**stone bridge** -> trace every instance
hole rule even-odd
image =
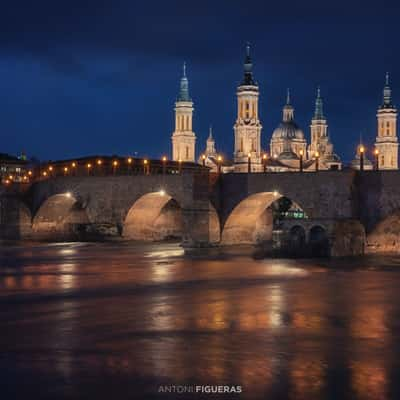
[[[166,175],[98,176],[76,176],[54,177],[31,184],[2,188],[0,199],[1,236],[6,239],[71,240],[88,240],[114,236],[135,240],[158,240],[180,237],[185,246],[196,246],[262,243],[272,240],[275,231],[286,231],[286,240],[292,240],[300,245],[318,239],[329,243],[330,253],[334,255],[358,254],[366,251],[398,251],[400,247],[400,171],[348,171],[323,171],[312,173],[241,173],[216,176],[203,171]],[[277,229],[274,213],[275,206],[281,198],[289,199],[296,209],[303,211],[302,218],[285,218]]]

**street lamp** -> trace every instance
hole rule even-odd
[[[93,164],[89,163],[87,165],[87,171],[88,175],[90,175],[90,171],[92,167],[92,165]]]
[[[179,170],[179,174],[183,173],[182,172],[182,161],[180,158],[178,161]]]
[[[315,171],[318,172],[319,170],[319,156],[320,156],[318,151],[316,151],[315,154]]]
[[[360,171],[363,171],[364,169],[364,155],[365,149],[363,145],[362,145],[359,147],[360,159],[359,158],[360,163],[359,168],[360,166]]]
[[[267,155],[268,154],[264,153],[262,158],[263,162],[263,172],[266,173],[267,169]]]
[[[205,167],[206,155],[204,154],[203,153],[201,157],[202,159],[202,163],[203,167]]]
[[[375,170],[379,170],[379,150],[377,149],[374,150],[375,162]]]
[[[112,162],[113,169],[113,173],[115,176],[116,169],[118,166],[118,162],[119,161],[115,160]]]
[[[251,154],[249,151],[248,156],[248,173],[252,172],[251,171]]]
[[[221,172],[222,161],[223,159],[221,155],[218,155],[217,160],[218,170],[218,174],[222,173]]]
[[[76,168],[77,166],[76,162],[72,162],[71,166],[72,168],[73,174],[75,175]]]
[[[166,166],[167,158],[168,157],[164,156],[162,158],[162,172],[164,176],[166,173]]]
[[[143,160],[144,168],[144,174],[147,175],[149,174],[149,161],[146,159]]]
[[[299,162],[300,172],[303,172],[303,150],[301,149],[299,153],[300,155]]]
[[[65,177],[68,173],[68,167],[64,167],[64,175]]]

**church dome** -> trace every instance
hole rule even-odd
[[[285,121],[281,122],[277,128],[273,131],[272,138],[277,139],[299,139],[303,140],[304,138],[304,134],[303,132],[293,120],[289,121]]]
[[[304,134],[302,130],[298,126],[294,120],[294,109],[290,102],[290,94],[288,89],[286,103],[283,108],[283,117],[282,121],[279,125],[274,131],[272,135],[272,139],[297,139],[304,140]]]

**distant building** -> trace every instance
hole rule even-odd
[[[16,157],[8,154],[0,153],[0,174],[2,182],[8,181],[19,182],[23,182],[25,176],[27,181],[28,173],[28,162],[25,155],[23,153],[20,157]]]
[[[399,147],[397,135],[397,110],[392,102],[391,89],[389,85],[389,75],[387,72],[386,77],[386,82],[383,91],[383,104],[378,108],[377,115],[377,134],[375,146],[379,153],[378,156],[378,161],[379,169],[398,169],[398,147]]]
[[[261,134],[262,126],[259,119],[258,108],[259,88],[257,83],[254,79],[252,69],[252,61],[250,55],[250,46],[246,45],[246,54],[244,66],[244,77],[237,89],[237,118],[234,127],[235,142],[234,147],[234,172],[247,172],[248,166],[248,157],[251,156],[252,170],[254,172],[262,170],[262,165]]]
[[[180,82],[180,89],[178,97],[175,103],[175,130],[172,135],[172,157],[173,161],[194,162],[195,160],[195,147],[196,137],[192,127],[193,123],[193,103],[189,95],[189,84],[186,75],[186,66],[184,63],[183,68],[183,75]]]

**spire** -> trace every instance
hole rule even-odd
[[[184,61],[183,66],[183,75],[180,81],[180,89],[177,101],[186,101],[190,102],[191,100],[189,94],[189,85],[188,80],[186,76],[186,64]]]
[[[321,96],[320,88],[318,85],[317,91],[317,95],[315,103],[315,111],[313,119],[324,119],[323,110],[323,102]]]
[[[212,125],[210,125],[208,138],[206,142],[206,155],[209,156],[214,156],[216,155],[215,142],[215,141],[212,134]]]
[[[286,101],[286,105],[290,105],[290,90],[291,89],[287,88],[287,94]]]
[[[285,107],[284,105],[283,109],[283,121],[286,122],[293,121],[294,117],[294,109],[292,105],[291,106],[291,102],[290,91],[288,87],[287,91]]]
[[[383,91],[383,102],[382,107],[385,108],[389,108],[393,107],[392,103],[391,94],[391,89],[389,85],[389,74],[387,71],[385,81],[385,85]]]
[[[255,86],[258,84],[254,81],[253,77],[252,68],[252,63],[250,53],[250,45],[247,41],[246,48],[246,55],[244,65],[244,77],[242,82],[241,85],[251,85]]]
[[[212,126],[210,123],[209,131],[209,135],[208,140],[213,140],[212,130]]]

